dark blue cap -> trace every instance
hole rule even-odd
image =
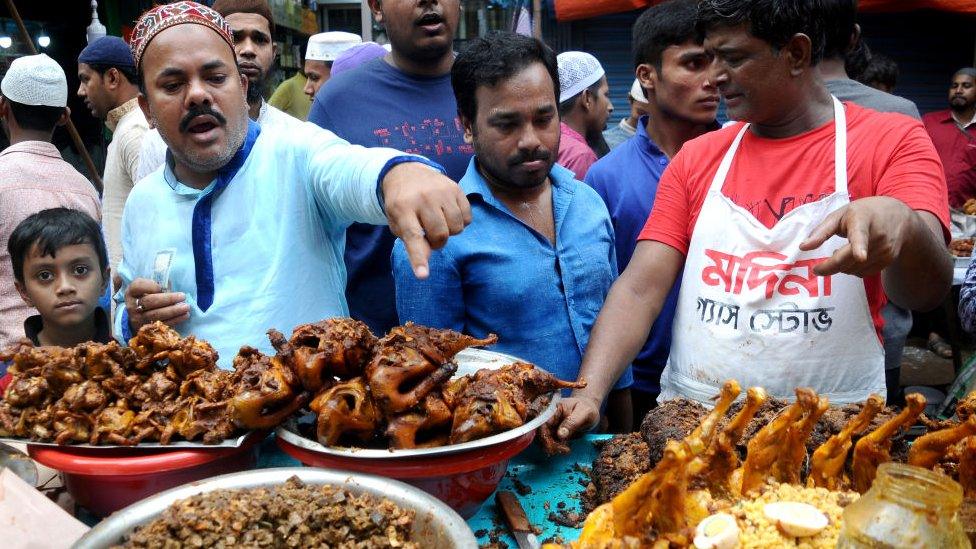
[[[78,62],[93,65],[102,65],[135,70],[135,65],[130,47],[122,38],[114,36],[105,36],[97,39],[84,48],[78,58]]]

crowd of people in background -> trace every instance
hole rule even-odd
[[[707,402],[727,377],[786,398],[800,384],[840,402],[859,401],[876,392],[898,403],[901,354],[913,323],[925,331],[931,351],[949,357],[943,316],[925,313],[943,302],[953,277],[948,255],[949,211],[976,197],[976,68],[962,68],[951,78],[947,110],[921,116],[914,103],[896,95],[897,65],[863,44],[855,0],[670,0],[645,10],[632,28],[634,78],[627,95],[629,111],[612,127],[609,80],[600,60],[585,51],[555,52],[536,38],[500,31],[473,40],[457,53],[453,41],[461,13],[458,0],[369,0],[368,7],[390,41],[382,46],[346,32],[324,32],[308,39],[302,71],[270,90],[277,61],[274,18],[266,0],[216,0],[211,8],[187,0],[158,6],[138,20],[130,42],[107,36],[88,44],[73,67],[62,67],[43,54],[14,60],[0,83],[0,119],[11,144],[0,157],[0,348],[25,336],[40,345],[129,337],[144,324],[158,320],[213,343],[225,368],[242,344],[269,347],[262,333],[332,316],[353,316],[379,335],[407,320],[482,337],[499,334],[497,349],[541,365],[564,379],[588,382],[564,401],[555,420],[563,439],[595,425],[626,432],[659,400],[683,396]],[[111,133],[100,195],[50,144],[53,131],[68,115],[66,70],[78,71],[77,94]],[[960,294],[963,325],[976,330],[976,271],[971,270]],[[723,102],[729,123],[717,120]]]

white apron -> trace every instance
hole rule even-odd
[[[834,97],[835,141],[835,191],[825,199],[797,206],[769,229],[748,212],[721,193],[737,149],[750,125],[746,124],[730,146],[709,188],[691,238],[677,304],[670,357],[662,376],[660,402],[682,396],[708,403],[727,379],[737,379],[742,387],[761,386],[772,396],[793,400],[795,387],[810,387],[834,403],[860,402],[873,393],[885,396],[884,353],[871,318],[863,278],[842,274],[819,278],[811,270],[848,241],[835,235],[814,251],[802,252],[798,246],[830,213],[848,204],[846,116],[842,104]]]

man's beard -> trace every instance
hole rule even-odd
[[[174,142],[160,124],[150,105],[150,113],[153,124],[158,130],[164,142],[172,153],[175,159],[193,172],[200,173],[215,172],[227,164],[234,156],[243,144],[247,133],[247,110],[243,113],[245,121],[241,124],[231,125],[233,118],[226,121],[223,125],[227,134],[227,146],[225,150],[213,157],[199,157],[190,151],[180,151],[169,145]],[[225,118],[218,114],[219,118]]]
[[[246,98],[249,105],[257,104],[261,102],[267,87],[272,80],[273,82],[276,72],[276,68],[272,67],[268,71],[264,71],[253,79],[248,81],[248,88]]]
[[[973,106],[971,102],[967,101],[962,97],[953,97],[950,101],[950,109],[957,112],[961,112],[966,110]]]

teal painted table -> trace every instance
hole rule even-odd
[[[580,496],[589,480],[588,474],[581,472],[581,467],[588,471],[598,453],[594,445],[596,441],[608,439],[611,435],[588,435],[572,442],[570,454],[548,458],[535,443],[510,462],[507,473],[497,489],[515,492],[525,510],[530,523],[543,531],[537,536],[541,542],[557,536],[566,541],[572,541],[578,538],[580,531],[575,528],[559,524],[551,519],[570,512],[579,514],[581,510]],[[492,496],[485,503],[476,515],[467,521],[482,546],[497,539],[506,543],[511,548],[517,548],[517,544],[510,534]]]

